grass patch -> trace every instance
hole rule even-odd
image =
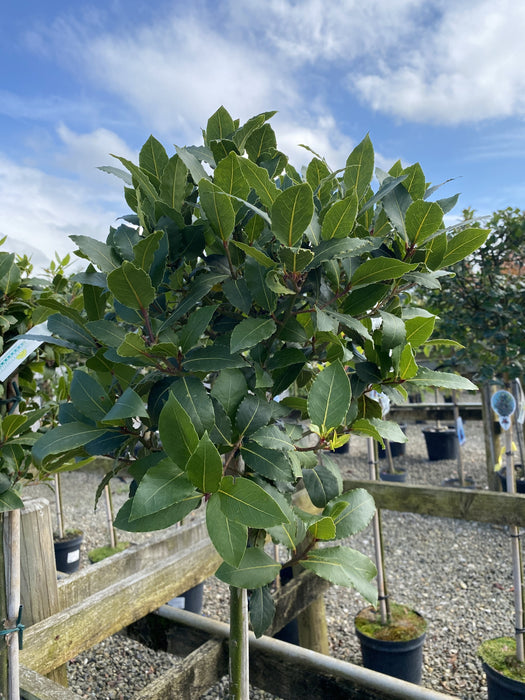
[[[516,643],[515,638],[509,637],[494,638],[496,639],[487,640],[479,647],[478,654],[485,663],[500,673],[516,681],[525,682],[525,663],[520,663],[516,657]]]
[[[88,557],[91,563],[96,563],[106,558],[122,551],[129,547],[130,542],[119,542],[115,547],[105,546],[91,550],[88,554]]]
[[[379,609],[371,607],[366,608],[359,613],[355,619],[356,628],[363,634],[372,638],[385,641],[405,641],[416,639],[426,631],[427,623],[423,617],[416,612],[405,606],[391,602],[390,607],[390,619],[388,623],[384,625],[381,622]]]

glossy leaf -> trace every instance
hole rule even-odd
[[[284,245],[290,247],[296,246],[300,241],[311,220],[314,211],[313,194],[311,188],[306,182],[302,184],[290,187],[279,194],[273,203],[271,211],[272,231],[277,239]]]
[[[408,239],[412,244],[421,245],[443,225],[443,212],[436,202],[429,202],[418,200],[410,205],[406,213],[405,222]]]
[[[146,517],[180,502],[191,495],[195,489],[184,471],[167,457],[148,470],[140,482],[133,498],[133,504],[131,509],[130,520]]]
[[[472,228],[461,231],[448,240],[445,254],[441,263],[441,267],[449,266],[461,260],[473,252],[483,244],[487,238],[489,231],[483,229]]]
[[[190,457],[186,465],[186,472],[188,477],[195,487],[203,493],[214,493],[219,487],[221,481],[223,469],[221,458],[217,449],[208,436],[208,432],[205,432],[192,455]]]
[[[389,350],[406,343],[406,330],[404,321],[399,317],[385,311],[381,311],[380,314],[382,321],[382,336],[381,347],[385,350]]]
[[[246,550],[248,533],[248,528],[244,525],[228,519],[221,510],[220,503],[220,497],[216,494],[212,494],[206,505],[206,518],[208,533],[213,545],[224,561],[234,567],[238,566]]]
[[[319,373],[313,383],[308,398],[308,411],[311,421],[321,429],[323,433],[342,424],[347,413],[351,397],[350,383],[347,375],[340,362],[334,362]]]
[[[343,199],[336,202],[329,208],[324,217],[321,231],[323,240],[338,239],[343,238],[351,235],[354,226],[358,208],[358,197],[355,191]]]
[[[305,487],[312,502],[315,507],[324,508],[330,500],[340,495],[342,490],[342,483],[341,478],[334,468],[327,467],[322,464],[319,464],[312,469],[303,469],[303,478]]]
[[[354,588],[367,600],[374,605],[377,603],[377,586],[371,581],[377,574],[376,567],[366,556],[348,547],[337,546],[311,550],[306,560],[300,561],[304,568],[314,571],[318,575],[334,584]]]
[[[0,493],[0,512],[6,512],[12,510],[20,509],[24,508],[24,503],[16,491],[12,489],[8,489]]]
[[[232,369],[245,367],[246,363],[239,354],[232,354],[226,345],[216,344],[200,348],[195,348],[188,353],[183,361],[183,366],[186,371],[201,372],[207,372],[218,371],[222,369]]]
[[[251,435],[262,427],[267,425],[271,418],[271,408],[266,400],[257,396],[249,395],[243,399],[238,408],[235,418],[235,424],[238,431],[242,434]]]
[[[381,257],[368,260],[362,264],[357,268],[352,276],[352,283],[354,288],[358,286],[366,285],[387,280],[400,278],[405,274],[417,268],[417,264],[408,263],[392,258]]]
[[[313,520],[313,521],[308,527],[308,531],[315,540],[327,541],[335,539],[336,535],[336,529],[335,524],[332,518],[327,516],[322,516]]]
[[[84,415],[94,420],[102,420],[112,406],[112,402],[107,393],[100,383],[91,375],[80,370],[74,372],[70,388],[70,393],[71,399],[77,410]]]
[[[168,206],[176,211],[180,212],[184,201],[188,170],[186,166],[178,154],[174,154],[169,160],[165,166],[160,178],[160,197]]]
[[[105,427],[101,429],[91,425],[75,421],[73,421],[64,425],[58,426],[50,430],[39,438],[33,447],[32,454],[34,460],[36,464],[41,464],[47,457],[83,447],[87,443],[92,440],[103,435],[106,431]]]
[[[243,176],[259,198],[263,206],[270,209],[278,196],[279,191],[270,178],[266,169],[259,166],[245,158],[237,157]]]
[[[455,374],[431,370],[420,366],[417,375],[410,379],[410,384],[421,386],[432,386],[450,389],[464,390],[468,391],[477,390],[477,388],[471,381],[464,377]]]
[[[230,476],[224,476],[218,491],[222,511],[229,519],[253,528],[265,528],[287,522],[287,518],[278,504],[266,491],[253,481],[243,477],[234,478]]]
[[[200,201],[210,225],[216,234],[220,237],[222,241],[227,241],[233,232],[235,225],[235,212],[229,196],[223,192],[218,186],[206,179],[202,179],[199,183],[199,191]]]
[[[220,580],[234,587],[239,588],[256,589],[272,582],[279,573],[281,566],[261,549],[257,547],[247,548],[242,559],[237,567],[233,567],[225,561],[214,574]]]
[[[275,604],[271,592],[267,586],[263,586],[251,591],[249,601],[249,614],[251,626],[257,639],[262,636],[271,624],[275,613]]]
[[[160,180],[163,171],[168,161],[167,153],[161,143],[155,138],[155,137],[150,136],[141,148],[139,156],[139,164],[140,168],[152,174],[157,182]]]
[[[371,495],[364,489],[354,489],[332,500],[325,510],[323,514],[332,517],[336,526],[336,535],[339,540],[357,533],[367,527],[375,513],[375,504]]]
[[[120,267],[112,272],[108,275],[108,286],[110,290],[114,295],[116,299],[126,306],[133,309],[145,309],[152,303],[155,298],[155,290],[152,284],[149,276],[145,271],[128,261],[124,261]]]
[[[119,267],[120,261],[112,248],[104,243],[88,236],[78,235],[74,235],[69,237],[78,247],[82,254],[102,271],[108,273]]]
[[[129,386],[117,400],[110,410],[102,420],[107,422],[129,418],[140,417],[147,417],[148,415],[144,402],[138,394]]]
[[[171,386],[171,391],[189,416],[199,436],[202,436],[206,430],[210,431],[213,427],[215,418],[212,402],[202,382],[195,377],[189,376],[184,376],[175,380]]]
[[[212,396],[220,402],[228,416],[233,418],[239,405],[247,392],[247,384],[243,373],[236,369],[225,369],[220,372],[213,384],[211,391]]]
[[[187,462],[196,449],[199,443],[199,437],[190,417],[174,395],[171,392],[160,413],[158,424],[159,426],[159,433],[163,448],[176,465],[183,469],[185,468]]]
[[[256,473],[274,481],[282,481],[284,482],[293,480],[293,475],[291,465],[287,457],[281,450],[264,447],[254,441],[249,441],[241,447],[241,456],[248,467]]]
[[[210,323],[213,315],[218,307],[218,304],[199,307],[190,314],[179,334],[180,345],[183,353],[185,353],[198,343],[199,340],[204,333]]]
[[[235,130],[235,126],[232,118],[224,106],[220,106],[216,112],[208,119],[206,130],[206,138],[208,142],[212,140],[219,140],[229,138],[232,136]]]
[[[367,190],[372,179],[374,167],[374,150],[368,133],[359,145],[354,148],[352,152],[347,159],[344,174],[344,183],[347,189],[355,191],[360,201]]]
[[[276,331],[276,326],[273,320],[261,318],[247,318],[236,325],[231,335],[230,348],[232,354],[241,351],[249,349],[269,338]]]
[[[200,493],[195,493],[177,503],[153,514],[140,518],[131,519],[131,511],[133,503],[133,498],[126,501],[119,511],[114,522],[115,527],[121,530],[129,532],[148,532],[161,530],[171,526],[180,521],[199,506],[202,496]]]

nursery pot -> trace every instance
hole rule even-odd
[[[516,489],[517,493],[525,493],[525,481],[523,467],[521,464],[515,464],[515,475]],[[506,471],[506,467],[502,467],[498,472],[498,475],[500,479],[503,491],[506,492],[507,490]]]
[[[450,459],[457,459],[458,449],[458,444],[456,430],[452,428],[441,429],[439,428],[426,428],[422,431],[424,436],[427,448],[428,458],[431,461]]]
[[[464,485],[462,485],[458,477],[453,477],[446,479],[442,482],[442,486],[446,487],[459,488],[475,489],[476,487],[474,479],[472,476],[464,476]]]
[[[276,639],[287,642],[291,644],[299,645],[299,627],[297,618],[294,618],[272,636]],[[281,586],[287,585],[286,584],[293,579],[293,571],[291,567],[281,569],[279,575]]]
[[[54,545],[56,568],[60,572],[69,574],[78,570],[80,562],[80,550],[83,539],[83,533],[76,533],[66,537],[54,540]]]
[[[183,593],[182,595],[168,601],[168,605],[191,612],[198,614],[202,613],[203,597],[204,583],[201,583],[196,586]]]
[[[380,479],[384,481],[393,482],[399,482],[397,483],[405,482],[407,477],[407,470],[404,468],[396,468],[395,472],[391,473],[385,470],[380,470]]]
[[[377,639],[361,632],[356,625],[356,633],[360,643],[363,662],[365,668],[401,679],[414,684],[420,684],[422,673],[423,649],[426,634],[426,630],[416,638],[403,641],[392,641],[381,639]],[[420,615],[416,613],[421,619]]]
[[[390,448],[392,457],[396,457],[405,455],[406,451],[406,442],[401,443],[399,442],[390,441]],[[378,448],[378,456],[381,460],[386,458],[386,450],[379,445]],[[400,425],[401,430],[406,434],[407,425]]]
[[[518,700],[525,698],[525,682],[508,676],[493,667],[485,658],[484,650],[492,644],[503,644],[515,653],[515,640],[511,638],[498,638],[500,639],[489,640],[483,643],[478,651],[479,655],[481,656],[483,669],[486,675],[487,686],[488,690],[488,700]],[[497,666],[503,660],[497,651]],[[496,657],[492,657],[490,662],[493,662]]]

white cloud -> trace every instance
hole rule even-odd
[[[377,110],[395,115],[407,120],[443,124],[458,124],[525,114],[525,76],[522,67],[525,56],[525,5],[508,0],[501,0],[497,4],[486,0],[471,0],[449,6],[443,3],[443,14],[430,26],[415,27],[411,51],[392,54],[388,63],[380,61],[369,70],[347,80],[361,98]]]
[[[68,237],[74,234],[91,236],[101,239],[106,237],[109,226],[126,207],[111,206],[101,200],[99,192],[81,183],[47,174],[37,168],[23,167],[0,154],[0,209],[3,218],[0,227],[0,236],[9,236],[2,249],[12,252],[31,255],[33,263],[38,267],[46,266],[56,251],[62,256],[76,248]]]

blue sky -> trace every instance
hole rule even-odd
[[[136,159],[141,145],[152,132],[173,153],[173,145],[201,144],[201,128],[221,103],[241,121],[262,111],[279,110],[272,120],[280,148],[290,155],[296,168],[308,162],[308,154],[297,145],[304,142],[324,156],[332,168],[341,168],[353,146],[369,132],[375,148],[377,164],[384,169],[399,158],[405,165],[419,161],[432,184],[455,178],[441,190],[440,196],[462,193],[456,212],[469,205],[483,215],[508,206],[525,208],[525,171],[521,164],[525,153],[525,3],[508,0],[305,0],[180,0],[149,2],[139,0],[5,1],[0,19],[3,40],[0,47],[0,234],[9,236],[3,250],[30,253],[36,266],[45,265],[57,250],[61,255],[74,249],[67,236],[81,233],[103,239],[118,216],[127,212],[120,181],[96,169],[97,165],[113,164],[110,153]]]

